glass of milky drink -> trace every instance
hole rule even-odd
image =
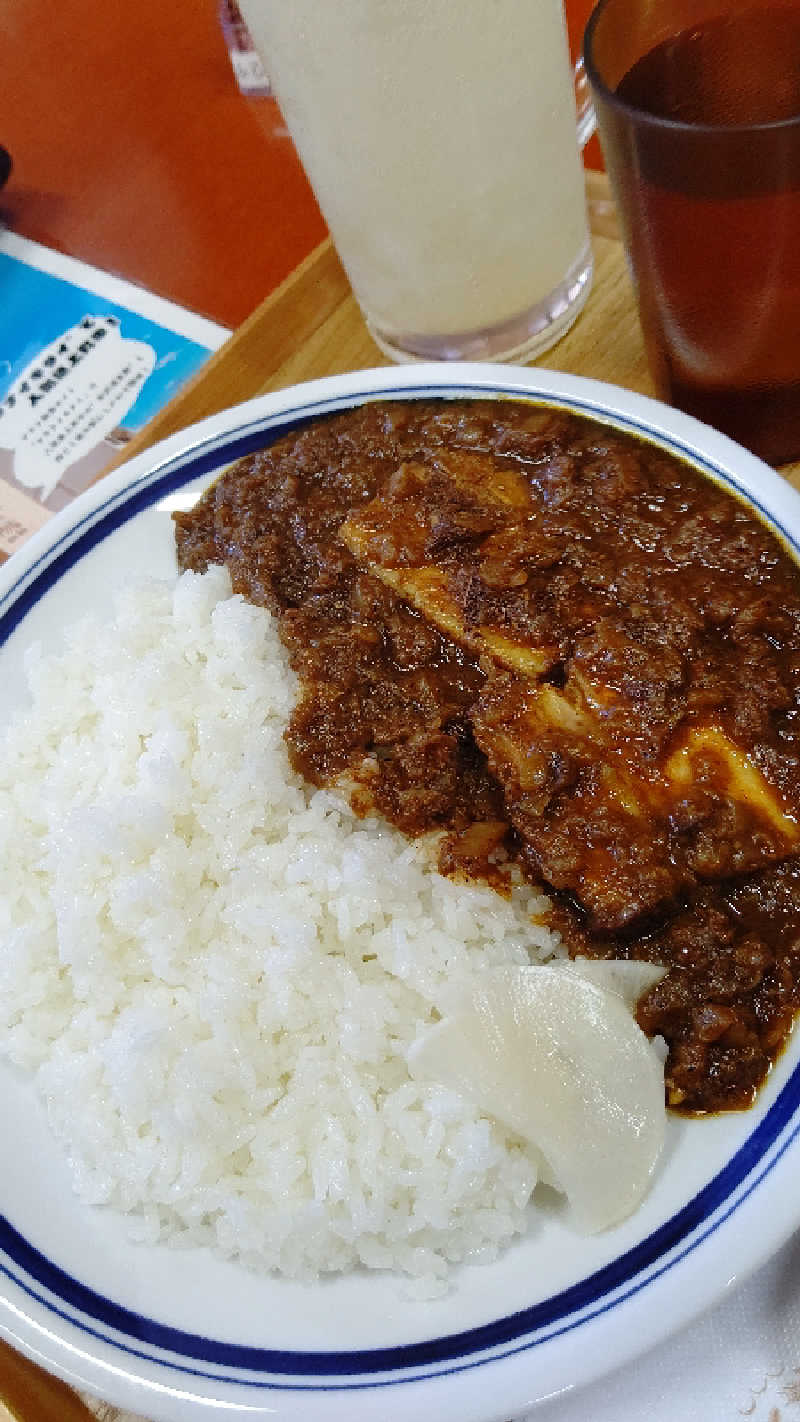
[[[793,0],[603,0],[590,19],[585,41],[586,70],[593,90],[600,136],[629,251],[652,376],[661,397],[732,436],[773,464],[800,459],[800,4]]]
[[[552,345],[570,327],[588,296],[592,268],[580,151],[594,124],[591,106],[585,100],[578,120],[561,0],[240,0],[241,8],[372,335],[385,353],[395,359],[529,359]]]

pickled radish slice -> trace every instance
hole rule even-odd
[[[548,1163],[547,1177],[568,1197],[575,1226],[586,1233],[598,1232],[626,1218],[645,1196],[663,1145],[665,1126],[663,1066],[659,1056],[635,1021],[622,996],[565,965],[496,968],[475,979],[469,1002],[430,1029],[408,1052],[409,1069],[416,1079],[436,1082],[458,1092],[535,1147]],[[616,979],[625,985],[625,970]]]
[[[558,971],[574,974],[599,987],[620,996],[633,1013],[640,997],[664,977],[666,970],[661,966],[636,960],[612,959],[592,959],[579,957],[554,964]]]

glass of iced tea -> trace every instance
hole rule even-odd
[[[601,0],[587,26],[583,56],[595,100],[600,136],[630,258],[651,371],[660,397],[726,432],[774,464],[800,458],[800,3],[784,0]]]
[[[395,359],[525,359],[549,347],[571,325],[587,297],[592,269],[579,141],[589,133],[591,107],[586,103],[576,132],[576,101],[561,0],[239,0],[242,11],[371,332],[384,351]]]

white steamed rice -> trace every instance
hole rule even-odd
[[[0,1054],[35,1074],[54,1131],[67,1150],[80,1199],[128,1212],[137,1238],[211,1246],[254,1267],[302,1277],[364,1265],[442,1279],[449,1261],[489,1258],[523,1230],[537,1171],[535,1153],[453,1093],[410,1080],[406,1049],[432,1020],[457,975],[489,965],[543,961],[559,951],[556,936],[530,920],[546,903],[532,888],[517,888],[510,904],[485,887],[457,885],[434,871],[429,844],[410,841],[378,819],[359,821],[338,795],[308,788],[289,766],[282,735],[294,698],[294,681],[270,615],[231,595],[227,572],[216,568],[172,582],[141,581],[119,594],[112,622],[84,621],[69,630],[59,656],[31,649],[27,667],[32,705],[8,727],[0,764]]]

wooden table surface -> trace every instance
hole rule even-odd
[[[300,381],[361,368],[389,364],[370,338],[330,240],[323,241],[284,283],[258,307],[183,392],[125,447],[118,464],[197,420],[259,394],[279,389]],[[587,305],[572,330],[534,365],[606,380],[645,394],[653,394],[629,277],[604,174],[588,172],[587,192],[595,255],[594,283]],[[121,1415],[106,1407],[91,1415],[71,1393],[0,1343],[0,1422],[7,1416],[22,1422],[73,1422],[99,1415],[110,1422]],[[800,461],[781,471],[800,489]]]

